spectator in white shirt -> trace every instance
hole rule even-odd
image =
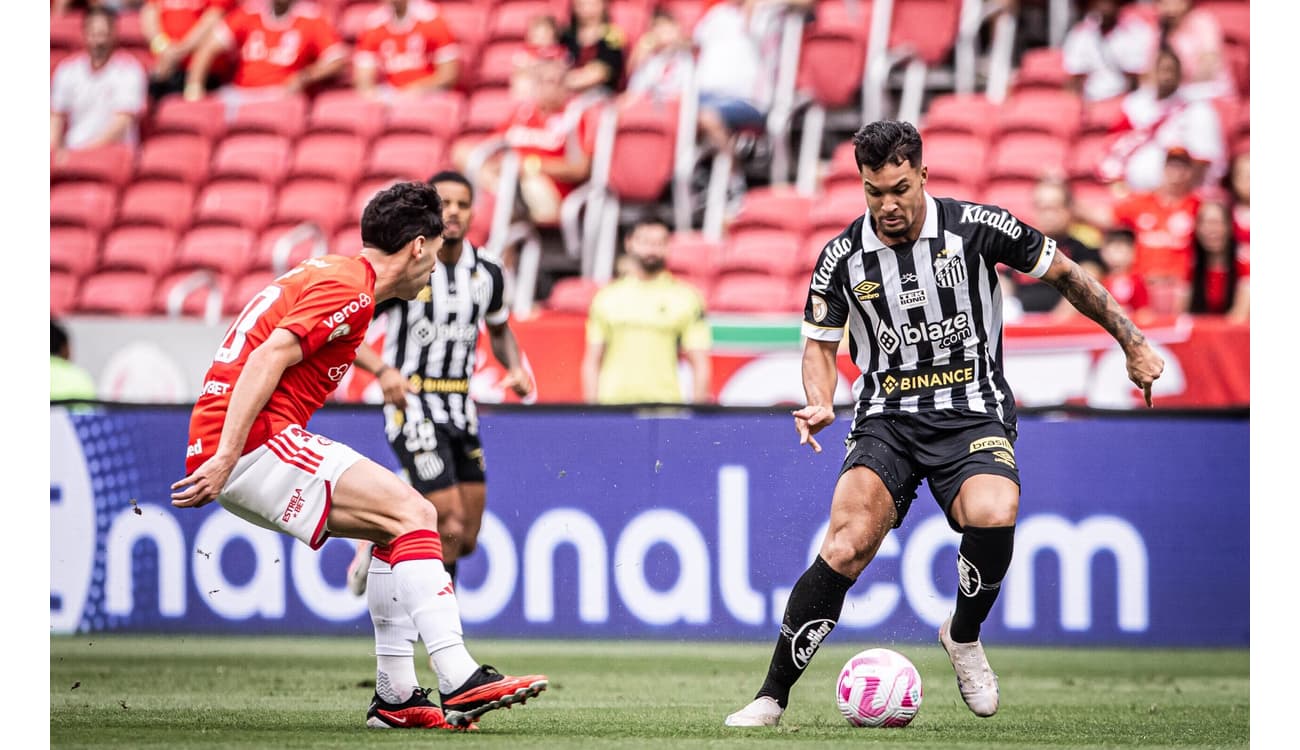
[[[133,145],[137,143],[136,121],[146,105],[147,79],[144,68],[133,56],[116,48],[115,12],[102,7],[95,7],[86,12],[83,24],[86,50],[61,62],[54,71],[51,98],[51,149],[56,155],[67,149],[87,149],[118,143]]]
[[[1069,85],[1087,101],[1103,100],[1126,94],[1137,87],[1140,76],[1149,69],[1153,52],[1158,40],[1158,30],[1149,18],[1126,7],[1129,0],[1089,0],[1087,14],[1069,30],[1063,45],[1063,65],[1071,77]]]

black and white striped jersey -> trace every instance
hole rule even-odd
[[[507,321],[509,312],[504,299],[503,274],[499,265],[481,256],[478,250],[465,241],[459,260],[451,267],[439,261],[427,285],[413,301],[400,301],[383,313],[387,316],[382,360],[400,371],[407,380],[417,386],[419,394],[408,394],[404,422],[411,423],[427,420],[477,433],[477,419],[474,405],[469,396],[469,380],[475,370],[477,342],[481,324],[498,325]],[[384,408],[390,425],[395,407],[389,405]]]
[[[1047,272],[1055,255],[1056,243],[1001,208],[946,198],[936,199],[926,194],[924,226],[916,242],[889,246],[879,239],[865,213],[824,247],[812,276],[804,314],[803,336],[820,341],[840,341],[847,325],[851,355],[862,373],[854,385],[856,420],[903,412],[950,416],[989,416],[1014,429],[1016,422],[1015,399],[1003,373],[1002,302],[996,266],[999,262],[1037,278]]]

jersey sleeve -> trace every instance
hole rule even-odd
[[[506,303],[504,291],[504,277],[500,267],[490,262],[480,261],[492,280],[492,292],[486,308],[486,313],[484,319],[487,324],[495,326],[505,323],[509,318],[509,309]]]
[[[432,51],[432,61],[435,65],[458,59],[461,54],[457,40],[442,16],[436,16],[426,25],[426,34],[429,47]]]
[[[247,11],[241,8],[237,8],[226,15],[222,21],[216,25],[212,33],[223,48],[242,45],[249,33],[253,18]]]
[[[707,321],[705,307],[701,296],[698,291],[688,285],[682,284],[689,301],[684,318],[684,323],[680,336],[680,346],[683,351],[708,351],[712,345],[711,329]]]
[[[379,28],[371,28],[362,33],[358,39],[353,56],[353,65],[360,67],[378,67],[378,51],[382,35]]]
[[[131,60],[129,64],[124,63],[118,86],[114,88],[111,97],[115,112],[136,117],[142,114],[145,110],[148,85],[143,67]]]
[[[987,257],[1035,278],[1041,278],[1050,267],[1057,252],[1057,242],[1016,218],[1009,212],[996,206],[976,206],[982,233],[986,239]]]
[[[286,329],[298,336],[304,358],[308,357],[334,339],[356,331],[363,331],[367,329],[374,314],[373,299],[368,292],[337,279],[322,279],[305,290],[297,302],[280,321],[277,327]]]
[[[844,255],[841,244],[850,241],[841,236],[828,243],[820,254],[812,275],[806,300],[801,332],[804,338],[827,342],[839,342],[843,337],[849,310],[843,287],[843,272],[840,260]]]
[[[62,62],[55,70],[51,95],[51,112],[65,114],[70,111],[74,100],[74,87],[70,71],[70,66]]]
[[[324,17],[316,18],[311,25],[310,40],[315,53],[315,59],[319,61],[328,61],[346,56],[346,47],[332,25]]]

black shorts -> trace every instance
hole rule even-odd
[[[404,422],[399,429],[389,431],[390,443],[412,486],[422,494],[449,488],[461,483],[485,481],[485,467],[482,447],[478,435],[448,424],[442,424],[424,419],[416,422]]]
[[[840,474],[855,466],[865,466],[877,474],[892,494],[897,513],[894,527],[901,525],[922,480],[927,480],[931,491],[954,531],[961,531],[951,514],[951,506],[965,480],[975,475],[988,474],[1002,476],[1021,484],[1013,452],[1017,432],[995,419],[946,417],[939,419],[905,413],[860,419],[845,439],[846,455]]]

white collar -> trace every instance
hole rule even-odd
[[[938,237],[938,208],[935,199],[925,191],[925,200],[926,214],[918,240]],[[867,211],[862,225],[862,244],[865,252],[876,252],[889,246],[877,236],[872,228],[872,223],[869,211]]]

